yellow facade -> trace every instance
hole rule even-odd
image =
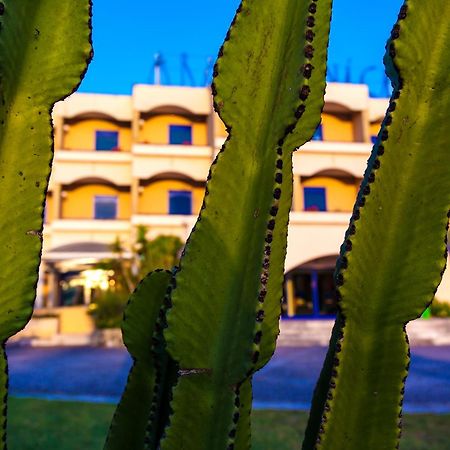
[[[322,126],[323,140],[327,141],[340,142],[350,142],[354,141],[354,129],[351,114],[332,114],[322,113]]]
[[[175,191],[180,190],[192,192],[192,214],[198,214],[203,200],[204,192],[204,188],[200,187],[196,187],[184,181],[176,180],[160,180],[141,187],[139,196],[138,211],[139,214],[169,214],[169,191]]]
[[[101,184],[87,184],[65,191],[62,203],[62,219],[94,219],[94,199],[96,195],[103,196],[117,196],[118,200],[117,219],[125,220],[130,218],[131,214],[131,196],[129,192],[120,191],[112,186]]]
[[[64,148],[70,150],[96,150],[95,137],[96,131],[118,131],[118,146],[117,150],[124,151],[130,151],[132,143],[132,139],[131,126],[124,126],[113,120],[88,119],[84,119],[65,126],[65,131],[63,141]]]
[[[352,211],[355,201],[359,186],[359,183],[347,181],[337,178],[319,176],[304,180],[301,184],[301,198],[299,206],[302,211],[304,209],[303,190],[304,187],[320,187],[325,188],[326,198],[326,207],[328,212],[347,212]]]
[[[139,138],[139,142],[147,144],[165,145],[169,145],[169,125],[183,125],[192,127],[192,145],[199,146],[207,146],[207,126],[205,122],[199,122],[190,120],[182,116],[173,114],[166,114],[164,115],[157,115],[149,118],[140,124]]]
[[[45,214],[44,212],[45,218],[45,223],[49,223],[53,220],[55,212],[54,209],[54,205],[53,198],[51,195],[47,195],[45,205]]]
[[[59,333],[64,334],[92,334],[95,330],[95,325],[93,319],[88,313],[88,308],[84,305],[77,306],[65,307],[55,309],[55,312],[59,320]]]
[[[223,138],[226,138],[228,135],[226,128],[224,124],[218,115],[219,114],[215,114],[214,116],[215,136]]]

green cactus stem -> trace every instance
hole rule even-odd
[[[288,217],[292,194],[292,152],[311,138],[320,120],[325,86],[326,57],[332,0],[244,0],[239,7],[219,55],[214,71],[213,91],[215,108],[229,131],[229,137],[211,168],[201,213],[185,248],[171,298],[172,306],[167,315],[168,326],[164,333],[168,351],[180,366],[179,378],[173,391],[172,412],[161,445],[161,450],[198,449],[250,449],[250,439],[240,439],[245,433],[239,422],[245,389],[245,399],[250,397],[249,377],[270,359],[275,347],[282,294],[283,275]]]
[[[450,141],[448,133],[448,119],[450,112],[450,2],[442,0],[406,0],[402,7],[386,48],[385,65],[394,89],[384,121],[371,155],[337,265],[336,279],[341,313],[336,325],[329,352],[316,393],[303,449],[328,450],[394,450],[399,444],[404,387],[409,365],[409,348],[405,327],[408,322],[420,316],[432,300],[446,265],[448,214],[450,206]]]
[[[74,91],[84,73],[91,53],[90,32],[90,20],[91,6],[88,0],[69,2],[54,0],[3,0],[0,4],[0,202],[2,210],[0,225],[3,234],[0,243],[1,282],[0,287],[0,342],[3,348],[7,339],[24,327],[31,316],[35,295],[42,244],[43,210],[53,152],[51,110],[54,104]],[[0,370],[0,396],[3,400],[1,426],[1,448],[5,448],[7,365],[3,351],[1,364],[4,369]]]
[[[151,350],[154,331],[165,296],[172,277],[172,272],[159,270],[149,274],[141,282],[131,296],[125,312],[122,328],[123,341],[133,359],[133,365],[130,371],[126,387],[112,421],[105,446],[106,450],[136,450],[143,449],[144,445],[148,448],[157,448],[157,443],[162,432],[163,426],[158,426],[159,421],[165,424],[166,419],[159,402],[162,381],[157,379],[158,368],[157,364],[166,366],[168,357],[164,352],[160,355],[155,355]],[[168,399],[164,398],[164,402],[168,403]]]

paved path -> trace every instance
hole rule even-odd
[[[130,359],[123,349],[114,349],[82,347],[72,348],[36,348],[13,346],[8,347],[10,374],[10,393],[16,396],[104,402],[117,402],[123,388],[130,365]],[[316,379],[320,370],[326,349],[322,347],[297,348],[281,347],[267,366],[254,377],[254,407],[259,408],[298,409],[308,409]],[[444,347],[417,347],[413,349],[410,375],[407,382],[405,400],[405,412],[423,412],[450,413],[450,346]]]

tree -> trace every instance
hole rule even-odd
[[[114,287],[115,291],[131,294],[135,289],[140,280],[144,278],[148,273],[154,270],[159,269],[171,270],[178,265],[182,249],[184,244],[179,237],[171,235],[161,235],[152,240],[147,239],[147,228],[144,226],[138,226],[137,231],[136,241],[131,248],[131,255],[127,257],[125,247],[118,236],[111,245],[111,250],[116,256],[99,262],[97,268],[114,271],[113,278],[115,282]]]

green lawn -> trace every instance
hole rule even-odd
[[[35,400],[10,398],[9,403],[9,450],[101,450],[114,409],[114,405]],[[307,412],[267,411],[255,411],[253,421],[253,450],[288,450],[299,449],[300,436],[306,424]],[[401,450],[450,450],[450,415],[410,415],[405,417],[403,438]]]

